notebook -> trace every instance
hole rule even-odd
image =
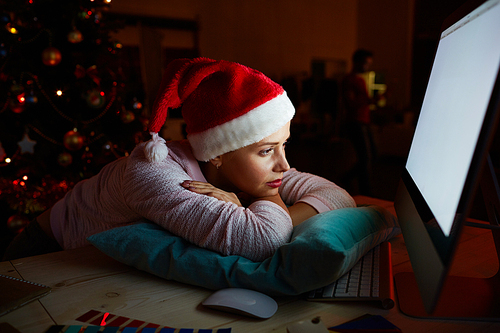
[[[51,291],[51,288],[47,286],[31,282],[0,274],[0,316],[1,316],[18,308],[47,294]]]

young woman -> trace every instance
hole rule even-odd
[[[61,248],[70,249],[86,245],[86,238],[95,233],[147,219],[196,245],[227,255],[235,254],[259,261],[271,256],[277,248],[289,241],[293,226],[318,213],[356,205],[347,192],[328,180],[290,168],[285,156],[285,146],[290,133],[290,122],[294,114],[294,109],[284,90],[260,72],[232,62],[199,58],[174,60],[167,68],[152,113],[150,124],[152,139],[137,146],[129,156],[106,165],[97,176],[80,182],[48,211],[44,213],[14,240],[6,254],[7,259]],[[158,134],[165,121],[168,109],[182,106],[188,140],[166,143]],[[42,242],[29,253],[20,252],[37,241]]]

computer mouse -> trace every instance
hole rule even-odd
[[[203,305],[211,308],[223,311],[235,313],[257,318],[266,319],[274,315],[277,310],[278,306],[275,300],[264,294],[253,290],[240,288],[226,288],[215,292],[202,302]]]

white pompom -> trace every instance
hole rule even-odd
[[[166,145],[166,141],[157,134],[159,133],[155,133],[151,132],[152,138],[146,144],[144,150],[146,156],[150,162],[158,162],[164,160],[168,155],[168,148]]]

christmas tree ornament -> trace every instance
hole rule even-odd
[[[42,61],[44,65],[49,66],[54,66],[58,65],[61,61],[62,57],[61,53],[57,48],[53,47],[48,47],[42,51]]]
[[[25,97],[25,103],[29,105],[33,105],[37,103],[38,102],[38,98],[35,94],[33,90],[31,90]]]
[[[77,64],[74,73],[77,79],[81,79],[87,76],[91,78],[97,86],[100,86],[100,79],[96,64],[86,69],[82,66]]]
[[[75,28],[73,30],[69,32],[67,38],[69,42],[74,44],[79,43],[83,40],[83,36],[81,32]]]
[[[108,47],[108,51],[112,54],[114,54],[119,50],[123,48],[123,44],[121,42],[117,41],[113,41],[111,45]]]
[[[118,41],[114,41],[113,46],[116,49],[121,49],[123,48],[123,44],[122,43]]]
[[[66,133],[63,138],[63,144],[65,148],[71,151],[76,151],[82,148],[84,143],[84,138],[79,132],[72,130]]]
[[[132,111],[126,110],[125,109],[120,112],[120,117],[123,123],[127,124],[133,122],[135,119],[135,115]]]
[[[113,145],[111,141],[107,141],[102,147],[103,151],[107,151],[105,152],[111,151],[112,147],[112,145]]]
[[[7,227],[12,231],[17,233],[21,232],[23,228],[27,226],[29,222],[28,218],[22,215],[16,214],[8,218],[7,223]]]
[[[10,109],[15,113],[18,114],[22,113],[25,109],[25,102],[21,103],[17,97],[15,98],[11,98],[9,104]]]
[[[133,99],[133,103],[132,105],[135,110],[139,110],[142,109],[143,106],[142,103],[135,98]]]
[[[102,13],[100,12],[96,12],[94,16],[94,23],[99,24],[102,18]]]
[[[78,18],[83,19],[88,19],[90,17],[87,11],[81,11],[80,13],[79,11]]]
[[[105,93],[97,89],[93,89],[87,92],[86,101],[88,106],[92,108],[99,108],[103,106],[105,102],[104,94]]]
[[[57,160],[58,164],[64,167],[68,166],[72,164],[73,158],[71,154],[67,152],[62,152],[64,153],[59,154]]]
[[[23,139],[22,140],[18,142],[18,147],[19,145],[22,154],[24,153],[28,153],[33,154],[34,152],[34,146],[38,143],[35,141],[30,139],[27,133],[24,133]]]

